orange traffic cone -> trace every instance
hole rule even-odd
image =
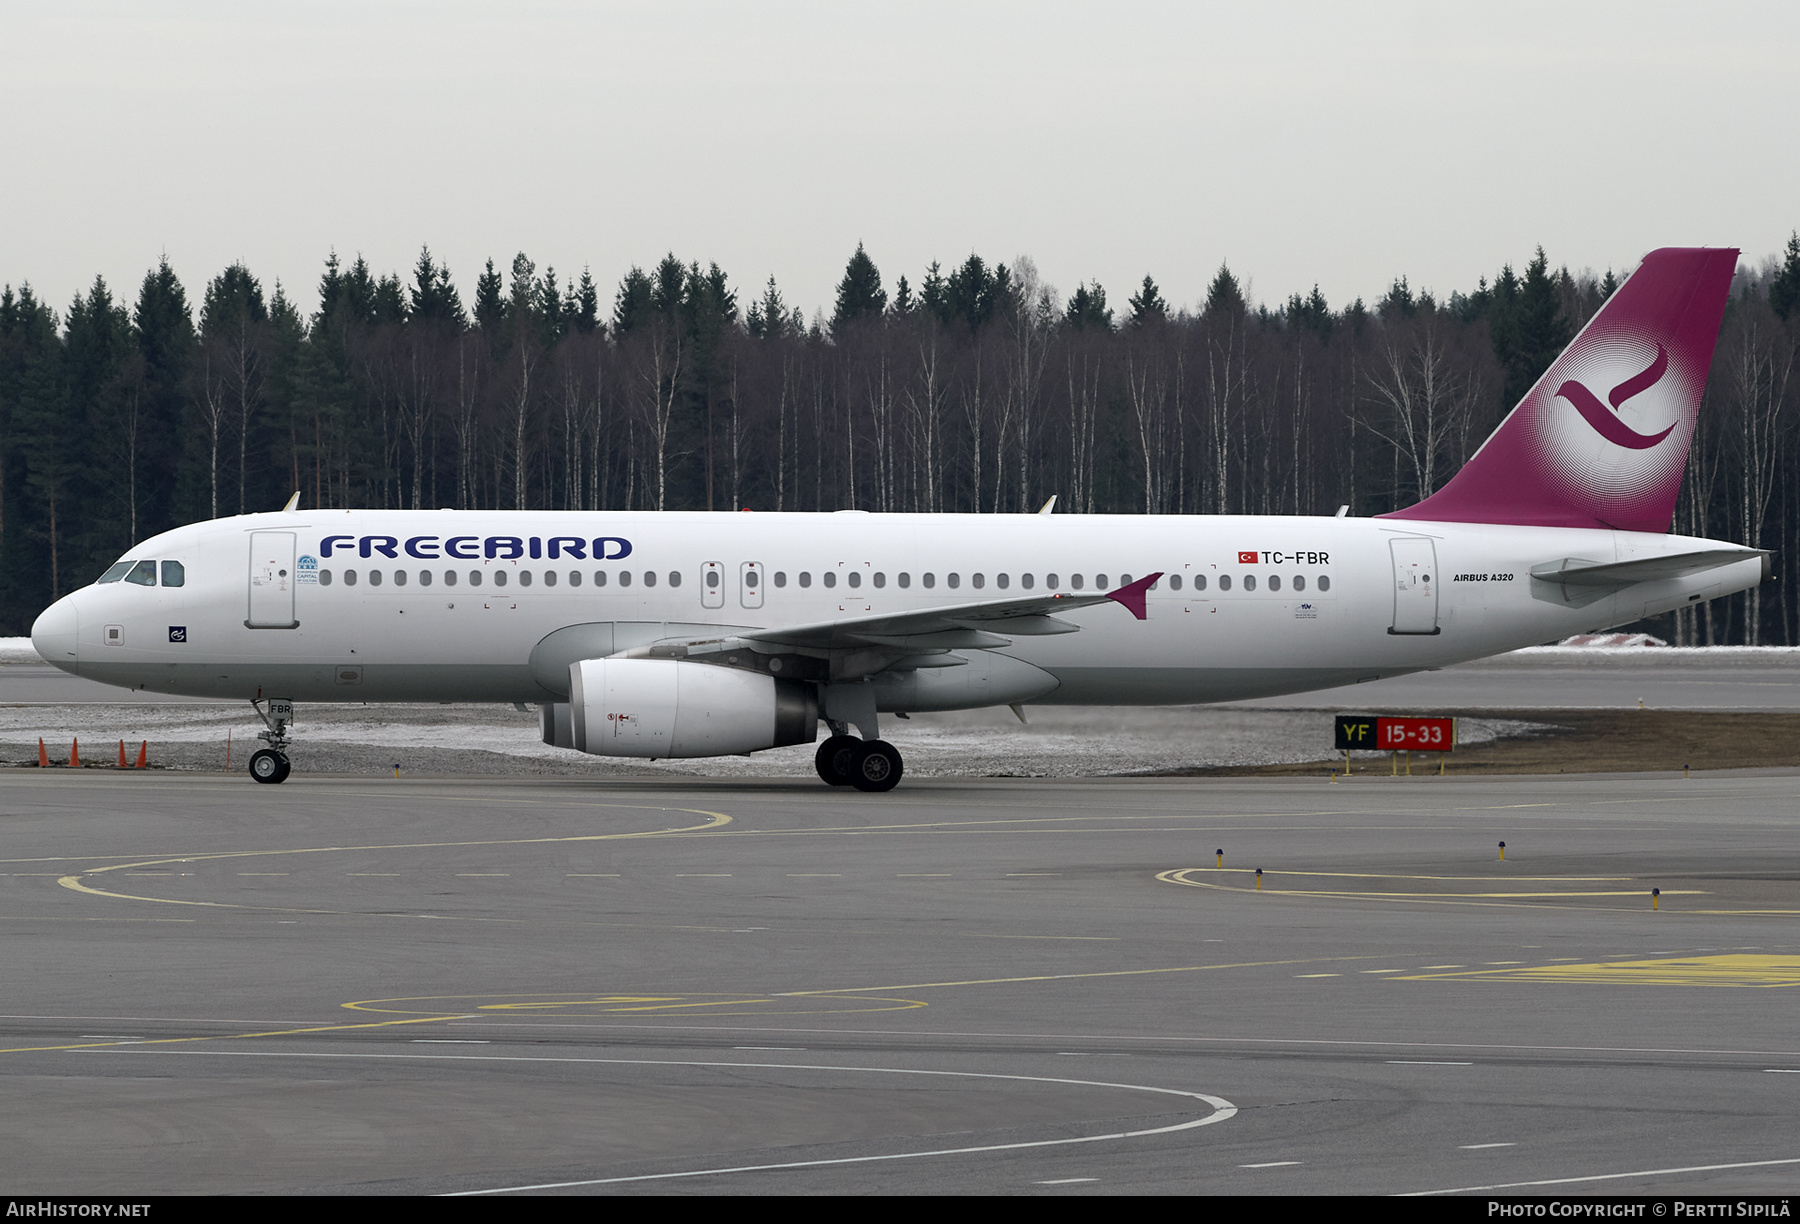
[[[135,768],[147,768],[147,740],[141,742]]]
[[[124,743],[123,738],[119,742],[118,767],[124,770],[127,766]]]
[[[47,754],[43,739],[40,736],[39,743],[39,766],[46,768],[49,766]]]
[[[81,768],[81,764],[78,753],[78,736],[72,739],[72,745],[69,763],[69,768]]]

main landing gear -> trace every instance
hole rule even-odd
[[[288,700],[269,699],[267,713],[259,700],[251,703],[267,729],[257,734],[269,746],[254,753],[249,761],[249,772],[256,782],[266,784],[278,784],[286,780],[292,771],[285,751],[289,743],[286,731],[293,718],[292,702]]]
[[[883,792],[892,789],[902,778],[903,763],[900,753],[892,745],[880,740],[863,740],[849,735],[833,734],[821,744],[816,754],[815,765],[822,780],[833,786],[851,785],[864,792]]]

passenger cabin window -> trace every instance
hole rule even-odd
[[[1084,586],[1084,575],[1078,573],[1070,575],[1070,585],[1073,590],[1082,590]]]
[[[653,587],[656,585],[657,577],[654,571],[646,571],[643,576],[643,582],[646,587]]]
[[[1105,590],[1108,585],[1106,574],[1098,574],[1095,579],[1095,584],[1098,589]],[[1121,580],[1122,584],[1128,584],[1130,578],[1126,577]]]
[[[482,583],[482,571],[476,570],[471,570],[468,575],[468,582],[471,587],[479,587]]]
[[[580,587],[582,583],[582,577],[581,572],[571,570],[568,575],[568,582],[571,587]]]
[[[148,586],[155,586],[157,582],[157,572],[156,561],[144,560],[136,563],[125,576],[124,580],[137,585]]]
[[[907,572],[900,572],[897,577],[898,586],[902,589],[906,589],[910,588],[911,582],[911,575]]]
[[[629,587],[631,584],[631,573],[627,570],[622,570],[618,577],[618,585],[622,587]]]
[[[558,579],[558,574],[554,571],[546,571],[544,578],[544,584],[548,587],[553,587],[557,585]]]
[[[668,584],[672,587],[679,587],[682,581],[681,574],[677,571],[671,571],[668,575]],[[755,587],[755,575],[753,571],[748,577],[748,585]]]
[[[976,573],[972,575],[972,586],[976,589],[982,589],[985,585],[985,575],[981,573]]]
[[[344,570],[343,579],[346,586],[356,586],[358,578],[357,571],[353,569]]]
[[[1230,591],[1232,588],[1232,580],[1231,575],[1227,574],[1219,576],[1219,587],[1221,591]]]
[[[1022,588],[1029,590],[1033,588],[1035,580],[1034,575],[1026,573],[1021,575],[1020,581]]]
[[[408,575],[406,570],[396,570],[393,575],[393,581],[396,586],[406,586],[408,579]]]
[[[1046,588],[1053,591],[1058,589],[1060,584],[1060,576],[1054,573],[1046,575],[1045,582]]]
[[[1304,576],[1296,575],[1293,579],[1293,589],[1297,592],[1303,592],[1306,588],[1306,580]]]
[[[827,588],[834,588],[836,584],[836,576],[835,572],[827,571],[822,576],[823,585]]]
[[[444,583],[447,587],[456,587],[458,578],[457,572],[453,570],[444,571],[443,579]]]
[[[884,572],[874,572],[872,580],[874,585],[877,589],[881,589],[885,588],[886,582],[886,577]]]
[[[508,578],[507,571],[502,568],[493,572],[493,582],[496,587],[503,587],[507,585]]]
[[[383,573],[379,570],[371,570],[368,576],[370,586],[381,586],[383,579]]]
[[[328,587],[333,583],[333,572],[329,569],[319,569],[318,576],[319,585]]]
[[[798,580],[800,588],[809,588],[812,583],[812,577],[810,572],[803,571],[798,574]]]
[[[185,570],[182,562],[171,560],[161,561],[161,585],[165,587],[182,587],[185,583]]]
[[[1270,592],[1278,592],[1281,588],[1281,578],[1277,575],[1271,575],[1268,580],[1269,588]]]
[[[596,571],[594,575],[594,586],[604,588],[607,584],[607,575],[605,571]]]
[[[426,587],[432,586],[433,576],[432,571],[426,570],[422,570],[419,574],[419,585]]]
[[[1169,579],[1170,589],[1174,591],[1181,590],[1183,582],[1182,575],[1178,574],[1170,574]]]
[[[518,576],[519,584],[524,587],[528,587],[532,585],[532,575],[531,571],[521,571]]]
[[[957,589],[960,585],[960,575],[953,572],[947,575],[947,584],[950,589]]]
[[[787,576],[785,571],[777,571],[774,575],[774,584],[778,589],[783,588],[787,585]]]
[[[1203,574],[1193,576],[1193,587],[1195,591],[1203,591],[1207,589],[1208,581],[1207,575]]]
[[[927,589],[935,588],[936,578],[934,573],[928,572],[923,575],[923,586]]]
[[[97,583],[110,583],[120,581],[135,563],[127,559],[116,563],[109,567],[101,577],[97,579]]]
[[[860,573],[855,571],[850,571],[847,576],[848,585],[852,588],[860,588],[862,579]]]
[[[1318,579],[1318,589],[1322,592],[1328,592],[1332,586],[1328,576],[1322,575]]]
[[[1257,583],[1255,575],[1244,575],[1244,589],[1248,592],[1256,590]]]
[[[1008,574],[1004,573],[996,574],[996,586],[1000,589],[1008,589],[1010,582],[1010,578]]]

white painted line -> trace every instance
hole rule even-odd
[[[1474,1065],[1472,1061],[1428,1060],[1385,1060],[1391,1065],[1421,1065],[1444,1066],[1470,1066]]]
[[[745,1046],[734,1046],[733,1049],[743,1051],[780,1051],[793,1052],[804,1051],[806,1047]]]
[[[1507,1147],[1516,1146],[1516,1142],[1501,1142],[1497,1143],[1492,1143],[1459,1145],[1459,1150],[1482,1150]]]
[[[484,1039],[411,1039],[411,1043],[418,1044],[490,1044],[490,1040]]]
[[[1800,1068],[1764,1068],[1765,1073],[1790,1074],[1800,1074]]]
[[[1045,1185],[1056,1185],[1099,1182],[1099,1178],[1089,1177],[1075,1177],[1070,1178],[1043,1180],[1037,1181],[1032,1184]]]
[[[691,1170],[669,1173],[495,1188],[446,1194],[440,1197],[462,1197],[709,1176],[736,1173],[834,1166],[1063,1146],[1169,1134],[1226,1121],[1235,1116],[1238,1107],[1223,1098],[1195,1091],[1158,1086],[1052,1077],[921,1069],[802,1064],[782,1064],[687,1060],[657,1060],[461,1054],[413,1054],[200,1050],[160,1050],[146,1052],[164,1056],[362,1060],[465,1061],[627,1066],[694,1067],[745,1070],[788,1070],[1012,1081],[1149,1092],[1205,1102],[1211,1109],[1206,1115],[1170,1125],[1139,1130],[1043,1140],[867,1156]]]
[[[1277,1161],[1254,1164],[1242,1164],[1237,1167],[1247,1169],[1259,1169],[1283,1167],[1299,1165],[1303,1163],[1299,1161]]]
[[[1436,1195],[1472,1193],[1547,1186],[1564,1185],[1634,1178],[1800,1164],[1800,1157],[1774,1160],[1654,1169],[1630,1172],[1457,1188],[1409,1192],[1397,1196],[1402,1197],[1420,1197]]]

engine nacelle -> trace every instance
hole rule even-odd
[[[817,690],[814,684],[743,670],[681,660],[604,658],[583,660],[570,666],[570,702],[572,746],[593,755],[658,759],[731,755],[816,740],[819,713]]]

